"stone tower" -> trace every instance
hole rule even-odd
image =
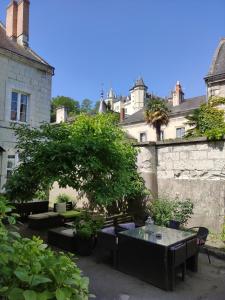
[[[207,96],[208,98],[212,96],[225,97],[225,38],[222,38],[220,41],[218,46],[215,52],[209,72],[205,78],[205,80],[207,87]]]
[[[137,80],[136,81],[134,85],[130,90],[131,98],[131,102],[132,110],[133,110],[131,114],[135,113],[136,112],[142,108],[144,107],[146,97],[147,87],[144,83],[143,79],[141,78]]]

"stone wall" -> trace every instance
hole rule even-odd
[[[209,142],[204,139],[198,139],[194,141],[184,141],[162,142],[140,145],[140,151],[138,159],[138,163],[139,169],[142,173],[148,187],[155,185],[158,190],[158,196],[163,197],[183,199],[191,199],[194,204],[194,215],[189,223],[190,226],[195,226],[204,225],[215,232],[220,232],[224,217],[225,211],[225,141]],[[146,165],[145,161],[150,156],[145,153],[155,153],[155,157],[151,156],[151,164]],[[146,173],[152,174],[147,178]],[[141,167],[145,164],[146,168]]]
[[[0,145],[6,152],[0,152],[0,192],[3,192],[2,187],[6,181],[7,167],[7,159],[8,155],[14,155],[15,153],[16,139],[13,131],[10,126],[11,122],[10,120],[11,98],[12,91],[16,91],[20,93],[24,93],[29,96],[28,105],[28,111],[27,120],[29,125],[33,127],[38,127],[43,122],[50,122],[50,108],[52,75],[48,72],[44,71],[41,65],[36,66],[34,62],[22,61],[22,58],[17,58],[12,55],[9,57],[0,53]]]

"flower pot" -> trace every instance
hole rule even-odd
[[[76,251],[75,252],[79,255],[83,256],[87,256],[91,255],[93,249],[95,245],[95,237],[93,236],[89,238],[85,238],[77,235],[76,238],[76,248],[75,246]]]
[[[56,208],[56,212],[61,213],[67,212],[66,211],[66,203],[57,203]]]

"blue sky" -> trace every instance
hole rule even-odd
[[[106,91],[112,86],[118,94],[127,95],[135,79],[141,75],[151,91],[161,96],[167,96],[177,80],[180,80],[184,90],[186,98],[205,94],[205,86],[203,77],[207,74],[212,57],[220,39],[225,36],[225,0],[104,0],[31,0],[30,23],[30,46],[57,69],[53,81],[53,96],[60,95],[69,96],[78,100],[88,98],[94,101],[98,100],[102,82]],[[5,9],[10,0],[0,0],[0,19],[5,22]]]

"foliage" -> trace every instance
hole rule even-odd
[[[221,236],[221,240],[225,242],[225,219],[224,217],[224,222],[222,228]]]
[[[57,203],[67,203],[72,201],[71,197],[69,195],[65,194],[59,194],[57,197]]]
[[[33,239],[23,238],[16,232],[7,230],[3,223],[3,219],[6,215],[11,210],[6,201],[1,196],[0,201],[0,250],[1,254],[0,259],[0,296],[10,300],[44,300],[51,299],[55,300],[68,299],[81,299],[83,300],[88,299],[88,278],[82,277],[80,271],[70,257],[60,253],[57,254],[52,251],[37,237],[33,237]]]
[[[188,220],[189,218],[190,220],[192,213],[193,215],[193,210],[194,206],[190,199],[186,199],[188,200],[178,201],[176,199],[175,204],[175,208],[173,214],[173,219],[180,222],[181,224],[185,224]]]
[[[69,97],[62,96],[58,96],[54,98],[52,98],[51,105],[51,121],[54,122],[56,118],[56,108],[63,106],[67,108],[68,110],[69,115],[73,114],[77,114],[80,113],[80,106],[79,102]]]
[[[87,212],[83,212],[79,218],[75,221],[74,222],[74,227],[76,230],[76,234],[81,237],[87,239],[95,235],[96,235],[97,231],[103,226],[104,221],[102,217],[100,216],[94,216]]]
[[[169,122],[169,110],[167,106],[165,101],[159,98],[156,97],[149,100],[146,105],[145,114],[145,118],[147,122],[148,123],[152,125],[156,130],[157,140],[160,140],[160,136],[161,126],[163,125],[167,125]]]
[[[187,131],[186,138],[192,137],[205,136],[210,140],[218,140],[222,138],[225,134],[225,133],[224,110],[217,107],[218,105],[225,104],[225,98],[215,97],[210,98],[208,103],[203,104],[190,115],[185,118],[188,120],[186,124],[192,127]]]
[[[106,207],[107,214],[110,215],[118,214],[123,213],[128,213],[128,214],[133,216],[135,220],[142,220],[145,218],[146,214],[146,206],[147,196],[149,195],[149,191],[146,189],[144,180],[143,179],[137,172],[134,172],[130,182],[130,189],[128,192],[122,199],[115,201],[110,205]]]
[[[64,187],[69,186],[79,191],[86,193],[92,207],[107,205],[129,193],[133,188],[130,183],[137,169],[136,164],[136,157],[137,151],[126,138],[122,130],[117,123],[117,119],[114,114],[100,114],[92,116],[84,114],[80,114],[73,123],[66,123],[54,125],[44,124],[40,129],[23,126],[19,126],[15,128],[16,135],[18,140],[18,148],[20,153],[21,163],[7,182],[5,187],[9,197],[24,200],[32,199],[37,190],[45,190],[57,181],[60,187]]]
[[[148,204],[148,208],[150,213],[153,218],[156,225],[167,226],[170,220],[175,220],[181,223],[181,224],[185,224],[189,218],[190,218],[193,213],[193,204],[189,199],[182,201],[175,200],[161,199],[156,199],[154,200]]]
[[[88,113],[90,113],[92,110],[92,101],[88,99],[83,99],[81,105],[81,112]]]

